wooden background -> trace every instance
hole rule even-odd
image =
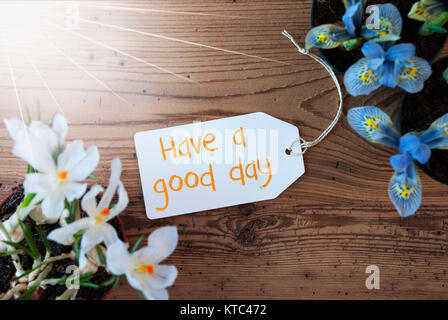
[[[448,187],[432,180],[421,173],[424,187],[422,207],[416,215],[402,220],[387,197],[387,186],[392,170],[388,163],[389,151],[364,141],[349,128],[344,115],[349,108],[361,105],[377,105],[395,116],[403,94],[401,90],[381,89],[367,97],[354,98],[346,96],[343,119],[328,138],[305,154],[306,173],[277,199],[154,221],[146,219],[133,140],[135,132],[260,111],[297,125],[306,139],[313,139],[327,126],[336,112],[337,94],[327,73],[311,59],[300,55],[280,33],[285,27],[301,43],[309,28],[311,0],[276,0],[262,1],[220,0],[195,1],[191,0],[120,1],[130,7],[244,16],[248,18],[230,18],[116,10],[80,6],[81,18],[133,28],[287,62],[292,65],[279,64],[82,22],[78,32],[185,76],[201,84],[189,83],[110,50],[51,27],[43,28],[49,39],[80,65],[100,79],[130,104],[125,103],[41,40],[33,39],[34,48],[13,41],[9,49],[10,58],[22,107],[27,105],[34,116],[36,100],[40,100],[42,119],[49,119],[59,108],[26,57],[28,53],[70,122],[69,139],[82,138],[87,145],[95,144],[100,148],[101,162],[96,171],[98,183],[106,184],[109,176],[109,164],[112,157],[121,156],[124,169],[122,178],[130,196],[129,208],[121,215],[130,241],[163,225],[176,225],[179,231],[179,246],[167,262],[178,266],[179,277],[169,292],[172,299],[353,299],[448,298]],[[25,165],[10,154],[12,143],[3,125],[0,129],[0,169],[1,197],[23,180]],[[20,116],[6,55],[0,55],[0,113],[2,118]],[[380,268],[381,290],[366,290],[366,266],[373,264]],[[110,299],[136,299],[136,293],[124,282],[110,295]],[[60,17],[54,16],[54,22],[63,25]]]

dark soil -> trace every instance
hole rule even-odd
[[[368,0],[367,5],[390,3],[394,4],[399,10],[403,19],[403,26],[401,38],[397,43],[413,43],[416,47],[416,56],[432,61],[436,56],[445,43],[446,35],[442,34],[434,34],[430,36],[422,36],[418,35],[418,31],[423,23],[409,18],[407,16],[412,6],[415,1],[409,0]],[[312,25],[316,26],[330,23],[342,25],[342,17],[345,12],[345,8],[341,0],[314,0],[314,15],[312,18]],[[328,50],[321,50],[322,55],[330,62],[337,71],[343,73],[352,65],[360,59],[364,57],[359,47],[348,52],[342,47],[337,48]]]
[[[444,70],[448,67],[448,58],[443,58],[432,65],[433,75],[426,81],[424,90],[416,94],[406,96],[403,102],[401,113],[401,127],[403,133],[414,131],[421,131],[427,129],[431,123],[448,112],[448,85],[444,80],[442,75]],[[421,166],[424,171],[434,178],[448,184],[448,150],[432,150],[432,154],[429,162],[425,165]]]
[[[0,258],[0,292],[6,292],[10,287],[10,282],[14,275],[15,269],[9,256]],[[4,221],[13,213],[22,200],[24,196],[22,188],[18,186],[4,204],[0,206],[0,220]],[[112,287],[104,287],[99,289],[87,287],[81,287],[78,292],[75,300],[101,300]],[[50,273],[47,278],[56,278],[67,277],[66,271],[68,266],[72,265],[76,262],[70,259],[66,259],[55,262],[53,269]],[[38,299],[47,300],[51,300],[62,294],[66,290],[66,285],[52,285],[43,290],[39,290]],[[23,222],[28,225],[33,233],[38,249],[42,255],[45,254],[45,246],[34,228],[34,223],[29,217]],[[89,282],[99,284],[109,279],[111,275],[107,273],[105,269],[100,267]],[[56,256],[65,253],[71,252],[71,246],[64,246],[51,241],[51,255]],[[124,239],[121,225],[118,219],[116,218],[109,222],[116,230],[120,238]],[[20,260],[25,270],[31,269],[32,264],[32,260],[29,256],[21,255]],[[52,225],[44,225],[41,226],[46,235],[59,226],[58,224]],[[26,245],[24,241],[21,244]]]

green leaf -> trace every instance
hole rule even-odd
[[[27,164],[26,174],[38,172],[29,164]]]
[[[112,286],[114,288],[118,285],[120,280],[120,276],[114,275],[112,275],[109,279],[101,283],[100,282],[100,287],[107,287]]]
[[[51,251],[51,247],[50,242],[49,242],[47,237],[40,226],[38,225],[36,225],[35,228],[43,242],[46,250],[46,252],[50,253]]]
[[[16,250],[20,250],[34,259],[32,252],[27,248],[26,247],[14,242],[10,241],[3,240],[2,242],[3,242],[16,249]]]
[[[30,113],[30,111],[27,105],[25,105],[25,109],[27,118],[28,124],[30,124],[32,120]]]
[[[97,176],[96,175],[92,173],[91,175],[90,173],[89,177],[88,175],[86,179],[95,179]]]
[[[15,250],[13,251],[8,251],[0,252],[0,257],[4,257],[10,255],[23,253],[21,251]]]
[[[40,284],[35,284],[35,285],[28,287],[28,289],[16,300],[29,300],[38,287],[39,285]]]
[[[43,263],[39,263],[39,264],[30,270],[25,272],[19,276],[12,278],[10,282],[13,282],[25,276],[26,276],[34,271],[38,269],[43,265],[45,264]]]
[[[95,288],[96,289],[100,288],[101,287],[97,284],[92,283],[88,282],[83,282],[85,283],[80,283],[80,286],[87,287]]]
[[[78,232],[73,235],[73,236],[75,240],[72,246],[72,249],[73,251],[76,255],[76,261],[80,262],[79,261],[80,253],[80,243],[83,232],[84,231],[78,231]]]
[[[143,294],[140,290],[136,290],[141,300],[146,300]]]
[[[40,107],[40,102],[37,98],[36,104],[37,112],[37,119],[40,120],[41,120]]]
[[[66,208],[68,203],[68,207],[69,215],[66,219],[67,224],[69,224],[75,221],[76,217],[76,213],[78,208],[78,199],[74,199],[69,205],[67,199],[66,201]]]
[[[26,243],[27,243],[33,258],[36,260],[40,259],[40,254],[37,248],[36,242],[35,241],[27,225],[26,225],[19,219],[18,221],[21,228],[23,232]]]
[[[29,193],[25,198],[20,207],[20,208],[24,208],[28,206],[29,205],[36,195],[36,194],[33,193]]]
[[[106,264],[106,256],[105,256],[103,251],[99,245],[96,245],[96,249],[97,253],[100,263],[104,266],[106,266],[107,262]]]
[[[146,235],[141,235],[137,241],[134,245],[130,252],[131,254],[135,252],[139,247],[141,243],[145,236]]]

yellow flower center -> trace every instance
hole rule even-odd
[[[321,43],[325,43],[329,38],[329,36],[327,35],[319,34],[317,38],[317,42]]]
[[[62,171],[57,174],[59,180],[62,181],[66,180],[68,173],[67,171]]]
[[[378,126],[377,125],[372,118],[367,118],[365,122],[366,125],[376,130],[377,128],[378,130]]]
[[[448,127],[445,131],[445,133],[448,137]]]
[[[107,208],[103,208],[100,212],[100,214],[94,218],[96,222],[100,222],[104,221],[101,219],[105,216],[108,216],[110,214],[110,210]]]
[[[411,193],[409,191],[407,187],[408,186],[402,186],[403,189],[401,193],[401,197],[404,199],[408,199],[409,198]]]
[[[154,265],[149,265],[141,264],[137,269],[137,270],[148,274],[148,275],[152,275],[154,272]]]
[[[416,67],[410,68],[409,67],[405,67],[404,69],[410,76],[414,78],[417,77],[417,69]]]
[[[360,79],[362,82],[366,82],[369,81],[374,72],[373,70],[369,70],[369,72],[365,73],[362,74]]]
[[[426,8],[421,8],[417,9],[414,13],[417,15],[421,15],[420,16],[424,14],[426,10]]]

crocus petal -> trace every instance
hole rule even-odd
[[[84,211],[91,217],[97,216],[98,212],[97,206],[97,202],[96,197],[97,197],[99,193],[103,192],[105,190],[99,185],[95,185],[91,187],[91,188],[84,196],[81,201],[81,206]]]
[[[129,202],[128,194],[127,193],[124,187],[122,182],[119,183],[118,194],[118,201],[114,207],[110,209],[110,213],[107,218],[109,218],[106,220],[109,220],[113,218],[122,212],[127,206]]]
[[[383,50],[382,46],[376,43],[372,42],[366,42],[362,47],[362,51],[365,57],[371,59],[384,58],[385,56],[384,50]]]
[[[344,76],[344,83],[349,94],[356,96],[361,95],[365,95],[369,94],[381,86],[380,81],[379,81],[381,77],[383,68],[381,67],[375,70],[369,68],[369,59],[363,58],[349,68],[346,72]]]
[[[430,64],[425,60],[418,57],[414,57],[406,61],[406,66],[399,67],[398,66],[396,70],[398,85],[406,91],[410,93],[414,93],[418,92],[422,90],[424,85],[424,81],[428,79],[432,72]],[[401,72],[397,72],[398,69]]]
[[[4,119],[4,123],[8,131],[8,132],[12,139],[16,141],[18,138],[18,134],[26,129],[26,127],[24,123],[20,120],[17,118],[13,118],[9,119]]]
[[[162,227],[154,231],[148,238],[148,246],[158,249],[154,252],[153,259],[156,264],[166,259],[175,249],[178,241],[177,227],[168,226],[166,227]]]
[[[415,56],[415,45],[411,43],[401,43],[403,44],[399,44],[395,45],[388,50],[386,54],[386,58],[390,61],[401,60],[407,60]]]
[[[168,287],[172,285],[176,279],[178,274],[176,267],[171,265],[170,266],[166,265],[154,265],[154,273],[150,276],[152,277],[151,282],[151,286],[157,289],[160,289]]]
[[[96,146],[92,146],[87,149],[85,157],[80,161],[76,165],[72,170],[68,172],[67,180],[76,181],[84,180],[86,178],[91,174],[98,164],[99,160],[99,154],[98,150]]]
[[[120,178],[122,170],[121,162],[119,158],[114,158],[111,163],[111,173],[110,175],[109,184],[100,201],[98,207],[101,208],[109,208],[113,197],[120,182]]]
[[[73,201],[74,199],[78,199],[82,197],[82,195],[86,192],[87,186],[87,184],[76,183],[72,182],[68,182],[64,184],[63,185],[63,191],[66,198],[69,202]]]
[[[102,235],[103,233],[104,242],[106,245],[108,247],[115,243],[115,242],[119,240],[118,234],[117,233],[114,227],[107,223],[103,223],[102,226]]]
[[[391,88],[395,88],[397,85],[397,81],[396,76],[394,72],[394,66],[392,63],[388,62],[384,64],[383,73],[383,74],[380,80],[380,84]]]
[[[407,153],[403,153],[405,154],[399,154],[395,155],[390,158],[390,163],[393,168],[396,172],[402,172],[406,170],[407,168],[413,161],[412,157]]]
[[[65,171],[70,172],[86,155],[84,149],[82,140],[75,140],[67,145],[65,149],[58,157],[57,165],[58,167],[58,171]]]
[[[398,148],[399,135],[392,123],[390,117],[377,107],[369,106],[359,107],[350,109],[347,116],[349,124],[353,129],[355,131],[364,138],[372,142],[382,144],[394,148]]]
[[[117,241],[111,245],[107,250],[106,257],[107,267],[112,273],[116,275],[120,275],[125,274],[128,270],[130,259],[130,254],[129,256],[127,245],[121,241]]]
[[[331,24],[326,24],[314,28],[309,31],[306,37],[306,48],[309,49],[313,47],[316,47],[324,49],[330,49],[335,48],[341,45],[341,43],[352,38],[345,28]]]
[[[29,129],[30,135],[35,137],[40,140],[42,144],[46,146],[46,149],[49,154],[53,155],[58,145],[58,138],[55,132],[47,125],[38,120],[33,120],[30,124]]]
[[[53,186],[50,179],[49,179],[47,175],[39,173],[30,173],[25,176],[24,185],[24,187],[27,193],[33,193],[38,194],[44,196],[52,191],[53,187]]]
[[[21,158],[29,164],[34,168],[40,172],[44,172],[46,173],[55,171],[55,164],[52,155],[48,151],[47,145],[44,142],[28,132],[28,130],[25,130],[18,133],[16,142],[13,148],[13,154],[20,158]]]
[[[347,31],[351,36],[356,37],[357,31],[361,26],[363,21],[364,7],[362,2],[356,2],[347,9],[342,19],[346,28]]]
[[[167,300],[169,299],[169,295],[166,289],[156,289],[149,285],[145,285],[142,289],[142,291],[146,299],[151,300]]]
[[[55,132],[58,138],[58,142],[61,146],[64,142],[67,134],[68,128],[68,126],[66,118],[59,114],[56,114],[53,119],[52,126],[53,131]]]
[[[63,192],[59,190],[54,190],[53,192],[46,195],[42,202],[42,211],[45,217],[49,218],[50,219],[54,219],[60,217],[64,208],[64,200],[65,200]]]
[[[102,228],[95,227],[89,226],[91,227],[87,228],[82,237],[80,247],[79,266],[82,271],[86,266],[87,264],[87,259],[86,254],[99,243],[103,242],[104,236],[102,232]]]
[[[415,213],[418,209],[421,203],[422,193],[422,189],[420,179],[417,173],[414,163],[411,163],[406,171],[399,173],[394,173],[390,181],[388,190],[389,196],[395,207],[401,217],[407,217]]]
[[[63,245],[68,245],[73,235],[79,231],[88,228],[89,224],[89,220],[87,218],[83,218],[83,219],[78,220],[65,226],[54,230],[49,233],[48,238],[49,239]]]

